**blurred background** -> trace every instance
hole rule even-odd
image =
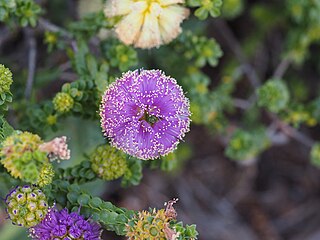
[[[101,180],[86,184],[86,190],[119,206],[137,210],[147,209],[151,207],[162,208],[164,203],[173,198],[180,198],[175,206],[180,220],[187,224],[196,223],[200,240],[282,240],[320,240],[320,149],[315,147],[319,138],[320,103],[319,99],[320,53],[320,0],[298,0],[271,1],[258,0],[224,0],[220,17],[199,21],[192,13],[189,20],[183,24],[184,31],[190,30],[190,35],[182,35],[179,44],[195,43],[200,49],[200,54],[187,65],[180,61],[179,50],[173,42],[172,47],[153,50],[137,51],[139,64],[127,64],[132,69],[139,67],[163,69],[178,80],[190,97],[193,123],[190,131],[175,153],[175,160],[171,165],[158,167],[158,163],[146,164],[140,185],[123,188],[118,180],[106,183]],[[73,159],[64,163],[64,167],[72,166],[82,161],[99,144],[104,142],[98,120],[83,119],[72,116],[59,120],[58,131],[40,129],[38,123],[33,124],[34,116],[23,109],[37,110],[37,106],[29,106],[25,98],[25,84],[28,73],[28,56],[31,44],[36,44],[37,68],[31,100],[35,103],[52,98],[61,88],[63,84],[77,79],[77,75],[71,69],[67,50],[46,31],[48,21],[53,24],[49,28],[56,26],[67,28],[74,21],[80,21],[89,13],[94,13],[103,9],[103,1],[97,0],[36,0],[43,8],[42,24],[37,26],[32,39],[27,29],[0,23],[0,61],[11,69],[14,75],[13,93],[17,101],[12,104],[8,119],[16,128],[32,130],[44,135],[48,139],[61,135],[68,136]],[[6,218],[5,210],[1,207],[0,220],[0,240],[28,239],[25,229],[14,226]],[[273,97],[268,96],[266,103],[254,96],[262,84],[273,78],[283,79],[286,87],[279,86],[280,100],[273,103]],[[216,40],[212,42],[192,38],[198,32]],[[183,56],[196,56],[197,47],[182,50]],[[9,185],[0,182],[1,198],[5,197]],[[88,21],[77,27],[79,31],[87,31],[92,22]],[[283,100],[287,102],[281,111],[273,111],[273,107]],[[104,230],[104,239],[123,239]],[[103,39],[111,33],[99,31],[98,38]],[[172,48],[178,52],[176,57],[168,57]],[[118,53],[131,59],[131,51]],[[185,69],[188,73],[184,79],[178,78]],[[91,51],[98,52],[94,38]],[[283,98],[286,94],[290,95],[290,100]],[[274,104],[269,107],[268,100]],[[7,1],[0,0],[1,5]]]

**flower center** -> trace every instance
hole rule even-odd
[[[147,5],[149,6],[154,2],[159,2],[159,0],[146,0]]]
[[[159,120],[159,118],[153,115],[150,115],[145,109],[143,116],[138,120],[142,121],[140,120],[145,120],[147,122],[152,126]]]
[[[145,0],[147,4],[147,6],[145,10],[145,14],[148,13],[152,12],[151,11],[151,8],[153,3],[157,3],[159,7],[160,5],[160,1],[158,0]]]

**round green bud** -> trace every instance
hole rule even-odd
[[[27,185],[25,186],[19,186],[13,189],[6,197],[5,202],[7,206],[7,212],[13,224],[25,227],[31,227],[36,225],[41,222],[41,221],[46,215],[48,211],[48,205],[46,197],[42,191],[36,187],[32,187]]]
[[[0,94],[2,93],[6,93],[10,91],[10,87],[13,81],[12,78],[12,74],[10,70],[4,66],[5,65],[0,64]]]
[[[127,165],[126,158],[125,154],[115,148],[114,148],[109,145],[102,145],[98,147],[97,147],[93,153],[91,154],[90,159],[92,163],[92,168],[95,173],[100,177],[105,180],[113,180],[118,178],[124,175],[124,174],[127,169]]]
[[[53,100],[54,109],[58,112],[61,113],[66,113],[70,111],[73,107],[74,105],[74,101],[72,97],[67,93],[62,92],[58,92],[60,93],[57,93]]]

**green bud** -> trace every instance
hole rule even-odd
[[[127,169],[127,165],[126,158],[125,154],[115,148],[114,148],[109,145],[102,145],[98,147],[97,147],[95,151],[91,154],[90,159],[92,163],[92,168],[95,173],[100,177],[105,180],[111,180],[116,179],[122,176],[123,176]]]
[[[57,93],[53,100],[54,109],[58,112],[61,113],[66,113],[70,111],[73,107],[74,105],[74,101],[72,97],[67,93],[62,92],[58,92],[60,93]]]
[[[7,206],[7,212],[13,224],[16,224],[20,226],[27,227],[31,227],[36,225],[41,222],[42,219],[46,216],[48,209],[48,204],[45,196],[39,188],[27,186],[19,186],[12,190],[7,196],[5,202]]]

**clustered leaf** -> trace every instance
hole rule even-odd
[[[178,38],[174,43],[175,50],[180,53],[188,60],[192,62],[195,66],[200,68],[205,66],[207,64],[214,67],[218,64],[218,60],[222,55],[222,51],[219,45],[214,38],[208,38],[204,36],[198,36],[194,34],[190,31],[184,31]]]
[[[244,8],[244,0],[223,0],[222,11],[222,16],[228,19],[232,19],[237,17],[243,12]]]
[[[102,43],[102,52],[106,55],[107,59],[110,59],[110,65],[113,67],[117,68],[121,71],[123,72],[128,70],[132,67],[137,65],[138,61],[137,54],[136,50],[132,47],[128,46],[113,38],[107,40]]]
[[[10,70],[4,66],[5,65],[0,64],[0,116],[6,111],[8,110],[8,106],[7,104],[12,102],[12,94],[10,91],[10,87],[13,81],[12,78],[12,74]]]
[[[221,0],[187,0],[187,5],[191,7],[197,7],[194,14],[197,17],[201,20],[205,20],[209,15],[212,17],[217,17],[220,15],[220,11],[223,1]]]
[[[266,129],[260,128],[253,131],[251,130],[250,132],[239,129],[234,132],[231,138],[225,151],[226,156],[234,160],[252,160],[257,156],[270,145],[270,141],[266,133]]]
[[[267,81],[264,85],[257,90],[258,100],[258,105],[264,107],[265,107],[270,111],[272,112],[277,113],[282,110],[285,109],[289,101],[289,91],[285,83],[282,81],[278,79],[272,79]]]
[[[28,25],[35,27],[37,23],[38,18],[41,13],[41,9],[39,5],[32,0],[1,0],[0,3],[0,22],[5,22],[7,23],[16,21],[20,26],[25,27]]]
[[[310,155],[311,161],[312,164],[317,167],[320,167],[320,143],[318,142],[317,142],[312,146]]]

